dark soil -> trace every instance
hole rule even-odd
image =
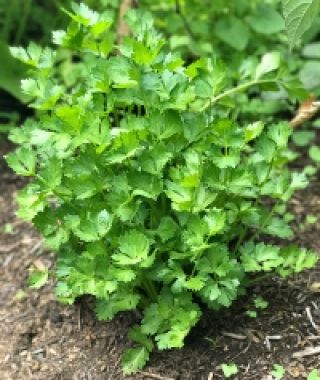
[[[85,299],[72,306],[63,306],[56,302],[51,291],[54,284],[49,284],[39,291],[29,291],[27,284],[28,270],[33,264],[54,267],[54,255],[41,249],[41,240],[30,224],[22,222],[14,216],[15,205],[14,198],[17,189],[23,185],[22,181],[6,169],[5,164],[1,160],[0,169],[0,285],[0,380],[36,379],[43,380],[124,380],[120,367],[121,353],[130,344],[127,339],[128,328],[138,317],[133,313],[120,314],[113,322],[105,323],[97,321]],[[221,313],[206,312],[201,321],[187,340],[184,349],[154,353],[144,372],[125,379],[157,379],[204,380],[223,379],[220,364],[233,362],[237,364],[240,373],[233,379],[252,380],[270,379],[269,373],[274,363],[281,364],[288,370],[285,379],[305,379],[309,371],[320,366],[320,353],[296,359],[293,354],[308,348],[320,347],[320,266],[288,280],[272,279],[252,289],[249,297],[241,299],[232,308]],[[295,214],[296,242],[320,251],[320,222],[306,228],[302,232],[299,226],[307,214],[320,215],[320,188],[318,179],[305,191],[296,196],[291,206]],[[251,306],[253,294],[261,294],[269,303],[269,308],[259,311],[257,318],[250,318],[243,313]],[[3,231],[9,222],[13,229],[11,233]],[[25,293],[25,297],[17,297],[22,289]],[[1,147],[1,156],[7,148]]]

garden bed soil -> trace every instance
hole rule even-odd
[[[15,207],[14,197],[18,188],[23,185],[22,181],[7,169],[2,159],[0,166],[0,287],[0,380],[105,380],[144,379],[207,380],[222,379],[221,363],[235,362],[240,372],[233,379],[250,380],[267,380],[273,364],[281,364],[288,370],[285,379],[305,379],[308,372],[315,368],[320,368],[320,353],[295,359],[295,354],[308,348],[320,347],[320,292],[320,266],[288,280],[271,279],[252,289],[249,297],[241,299],[231,308],[219,313],[205,312],[201,321],[188,338],[183,349],[154,353],[145,371],[133,376],[123,377],[120,366],[121,354],[129,344],[127,333],[129,326],[139,318],[135,313],[123,313],[109,323],[97,321],[88,300],[84,299],[71,306],[60,305],[52,295],[53,282],[38,291],[31,291],[27,285],[28,269],[33,265],[46,265],[53,269],[55,256],[42,248],[40,238],[30,224],[18,220],[14,215]],[[318,179],[306,190],[297,195],[291,203],[291,207],[295,214],[296,242],[320,251],[320,222],[310,226],[301,233],[299,226],[307,214],[320,215],[320,188]],[[261,294],[269,303],[269,308],[259,311],[257,318],[250,318],[244,314],[254,294]],[[3,232],[7,224],[12,225],[12,233]],[[2,144],[1,156],[10,147]]]

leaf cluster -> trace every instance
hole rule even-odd
[[[155,31],[151,16],[135,22],[135,15],[131,14],[132,37],[127,37],[119,47],[110,42],[109,33],[113,20],[108,13],[97,13],[83,4],[73,4],[72,10],[67,12],[72,21],[67,30],[53,33],[55,43],[80,55],[86,63],[77,85],[67,92],[55,72],[55,51],[32,44],[26,49],[20,48],[12,49],[13,54],[30,67],[32,75],[22,83],[23,91],[33,99],[32,106],[39,111],[39,121],[30,120],[11,134],[11,139],[21,147],[7,156],[8,165],[19,174],[30,177],[30,182],[18,193],[19,217],[32,221],[42,234],[48,246],[58,252],[56,272],[56,295],[62,302],[71,303],[81,295],[92,295],[97,299],[96,310],[99,320],[109,320],[122,311],[140,309],[143,316],[140,325],[133,326],[129,334],[135,346],[125,353],[123,360],[124,371],[129,374],[142,368],[155,347],[161,350],[182,347],[186,336],[200,318],[202,304],[214,310],[230,306],[258,274],[272,273],[287,276],[313,266],[316,261],[316,254],[292,245],[279,246],[268,243],[267,236],[290,240],[293,234],[290,226],[282,214],[294,191],[305,187],[307,183],[304,173],[290,172],[287,167],[289,156],[287,146],[291,130],[287,122],[266,126],[263,122],[241,123],[236,119],[234,98],[250,87],[264,86],[268,90],[278,89],[282,84],[278,74],[279,58],[277,54],[266,54],[256,65],[249,79],[232,88],[228,71],[219,61],[202,58],[187,64],[177,55],[166,50],[164,38]],[[35,275],[33,286],[42,286],[43,280]]]

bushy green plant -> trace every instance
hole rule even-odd
[[[211,57],[218,56],[227,63],[230,76],[237,80],[251,67],[256,65],[261,55],[271,50],[279,52],[286,63],[292,79],[300,79],[304,88],[316,95],[319,95],[319,45],[317,39],[320,23],[320,13],[316,10],[320,4],[318,0],[312,0],[305,2],[298,0],[270,0],[235,1],[221,0],[216,1],[178,0],[159,1],[149,0],[139,0],[139,8],[151,10],[156,19],[155,24],[167,37],[172,51],[178,52],[188,59],[198,55]],[[276,120],[279,114],[285,112],[294,112],[291,105],[288,94],[283,90],[270,96],[263,92],[256,94],[254,100],[249,102],[245,93],[239,101],[243,116],[247,119],[259,117],[267,121]],[[299,45],[300,49],[288,50],[289,46]],[[313,20],[313,27],[308,28]],[[306,92],[304,98],[309,97]],[[301,46],[306,46],[302,51]]]
[[[284,277],[315,265],[317,255],[292,245],[279,246],[268,243],[267,235],[285,239],[292,237],[292,230],[281,214],[295,190],[303,188],[308,184],[303,173],[290,172],[286,165],[290,157],[286,149],[291,130],[287,123],[266,126],[261,122],[237,124],[234,98],[250,87],[272,89],[285,86],[278,74],[279,56],[274,53],[265,54],[245,82],[241,80],[237,87],[231,88],[227,71],[220,62],[203,58],[186,65],[181,58],[165,50],[164,41],[154,30],[152,18],[137,19],[137,14],[132,12],[129,18],[134,37],[127,37],[121,46],[112,45],[107,34],[113,20],[106,14],[100,15],[81,4],[69,12],[72,22],[67,31],[54,32],[54,42],[79,53],[86,63],[86,69],[78,85],[68,94],[54,74],[54,51],[31,45],[29,49],[15,48],[13,54],[34,68],[32,77],[23,81],[22,86],[25,92],[34,99],[33,106],[40,111],[40,121],[30,121],[11,134],[11,139],[22,146],[7,156],[8,165],[19,174],[32,179],[18,195],[19,217],[32,221],[43,235],[48,246],[58,252],[56,296],[63,302],[72,303],[78,297],[88,294],[97,298],[96,312],[99,319],[110,320],[120,311],[140,309],[142,313],[141,323],[131,328],[129,335],[135,345],[123,355],[124,373],[131,373],[143,367],[155,346],[160,350],[183,346],[184,339],[200,317],[203,303],[214,310],[229,306],[257,276],[274,273]]]
[[[68,22],[68,16],[60,10],[69,8],[71,4],[71,0],[49,0],[45,1],[33,0],[10,0],[9,2],[5,0],[0,0],[0,54],[1,58],[0,77],[0,88],[13,96],[23,103],[28,103],[28,98],[21,92],[19,84],[21,78],[26,76],[28,67],[13,59],[9,52],[9,46],[14,45],[18,45],[27,46],[30,41],[47,44],[51,39],[52,30],[66,27]],[[57,64],[55,65],[56,75],[60,75],[65,81],[65,85],[73,85],[77,77],[77,73],[81,70],[82,62],[74,62],[73,57],[62,49],[57,56]],[[102,10],[107,9],[114,18],[118,10],[119,0],[86,0],[86,5],[93,6],[98,10]],[[10,129],[11,126],[9,122],[6,129]],[[110,32],[110,40],[113,36]],[[3,111],[0,104],[0,111]]]

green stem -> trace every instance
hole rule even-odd
[[[119,125],[119,118],[118,111],[116,108],[114,111],[114,116],[113,114],[114,118],[114,122],[116,128],[117,127],[118,129]]]
[[[162,193],[160,197],[161,205],[161,209],[163,213],[164,216],[166,213],[167,207],[166,198],[164,193]]]
[[[25,34],[26,30],[26,26],[29,15],[31,10],[32,0],[25,0],[25,2],[24,11],[21,19],[19,23],[19,27],[16,33],[15,42],[16,46],[18,44],[20,44],[22,36]]]
[[[175,1],[176,5],[176,12],[180,17],[186,31],[186,32],[194,42],[198,42],[197,41],[196,37],[191,28],[181,8],[180,0],[177,0]]]
[[[254,241],[259,235],[262,231],[263,229],[270,220],[274,214],[276,208],[279,204],[280,203],[280,199],[278,199],[266,217],[262,222],[259,227],[256,231],[252,236],[250,239],[250,241]]]
[[[158,294],[155,286],[153,282],[150,280],[146,278],[145,278],[143,282],[143,287],[150,299],[154,302],[157,300]]]
[[[237,252],[238,252],[239,248],[243,241],[246,235],[248,230],[248,226],[245,226],[240,234],[235,247],[233,251],[234,256]]]
[[[17,1],[13,0],[6,6],[6,10],[4,16],[4,21],[1,34],[1,39],[9,44],[11,28],[13,26],[14,22],[14,15],[17,10],[18,6]]]
[[[278,81],[274,80],[254,80],[242,84],[228,90],[218,95],[213,97],[202,107],[201,111],[205,110],[206,109],[211,105],[218,102],[223,99],[227,97],[231,96],[237,93],[242,92],[251,87],[258,85],[275,83]]]
[[[249,227],[247,225],[242,231],[237,242],[235,247],[233,253],[236,254],[246,235],[248,231]],[[274,162],[273,158],[270,163],[270,165],[268,169],[268,172],[265,179],[262,184],[262,185],[266,183],[269,177],[273,167]],[[256,207],[258,204],[258,199],[257,197],[254,203],[254,207]],[[258,229],[257,231],[254,235],[253,240],[257,235]],[[271,216],[273,215],[274,209],[271,210],[272,214]],[[276,207],[276,206],[277,205],[273,206]],[[262,229],[264,227],[263,225]],[[261,229],[261,226],[260,227]]]

